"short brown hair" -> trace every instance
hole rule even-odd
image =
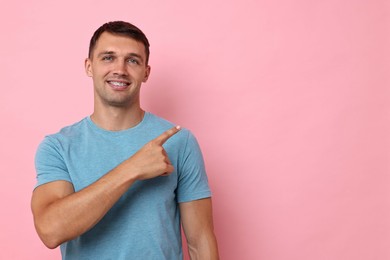
[[[137,27],[127,22],[121,21],[113,21],[104,24],[95,31],[90,41],[88,57],[92,59],[92,53],[95,47],[98,40],[103,32],[108,32],[113,34],[117,34],[121,35],[126,36],[135,40],[142,43],[145,47],[146,57],[146,65],[148,64],[150,52],[149,48],[150,46],[149,42],[147,38],[143,32]]]

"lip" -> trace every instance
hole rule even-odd
[[[117,90],[123,90],[127,89],[130,85],[130,82],[122,80],[110,79],[112,80],[107,80],[106,82],[112,89]]]

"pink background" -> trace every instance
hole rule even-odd
[[[84,74],[83,61],[87,54],[88,42],[94,30],[108,20],[127,20],[141,27],[150,39],[152,76],[143,89],[142,102],[146,109],[192,130],[202,146],[214,195],[214,212],[221,259],[312,260],[390,260],[390,126],[389,77],[390,59],[390,2],[386,0],[338,0],[316,1],[309,0],[177,1],[63,1],[2,1],[0,55],[1,59],[0,134],[0,154],[2,178],[0,193],[1,216],[0,227],[0,259],[59,259],[59,250],[50,251],[41,244],[34,230],[29,203],[35,180],[33,159],[37,145],[45,134],[56,132],[62,127],[79,120],[92,112],[92,83]]]

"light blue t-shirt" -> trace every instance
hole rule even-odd
[[[179,203],[210,197],[211,195],[204,166],[202,155],[197,142],[193,135],[187,129],[182,129],[165,143],[164,147],[175,170],[171,175],[135,182],[98,224],[86,233],[75,239],[61,245],[61,252],[64,259],[119,260],[126,259],[182,259]],[[53,135],[46,136],[38,148],[35,159],[37,175],[37,186],[53,181],[64,180],[72,183],[76,192],[91,184],[135,153],[145,144],[175,125],[150,113],[145,113],[143,120],[136,126],[127,130],[112,132],[100,128],[88,117],[73,125],[63,128],[60,132]]]

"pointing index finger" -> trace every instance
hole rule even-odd
[[[176,126],[166,131],[156,138],[154,140],[157,144],[162,145],[170,138],[182,129],[181,128],[180,126]]]

